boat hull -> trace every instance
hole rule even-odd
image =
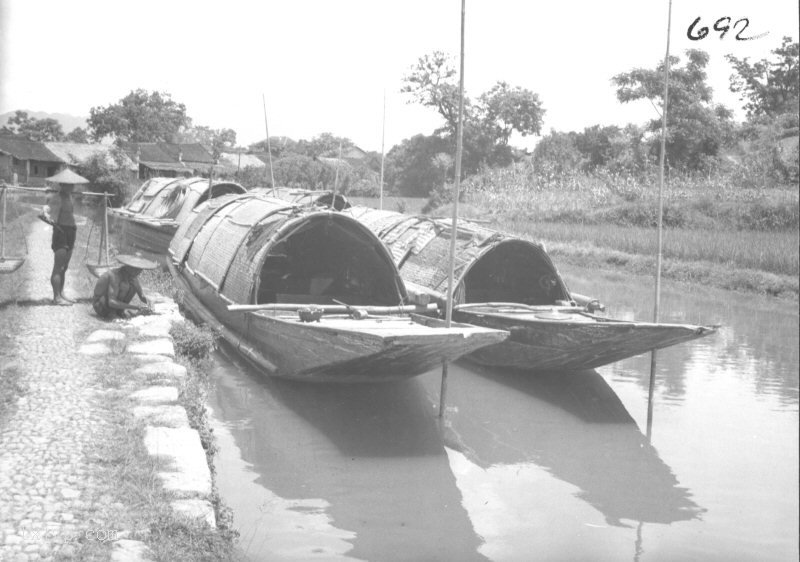
[[[346,383],[379,382],[410,378],[442,365],[442,361],[452,361],[481,347],[497,343],[508,337],[506,331],[457,325],[445,330],[441,321],[409,315],[357,320],[344,315],[324,316],[320,322],[300,322],[295,314],[273,311],[232,312],[227,310],[228,302],[220,298],[216,290],[201,278],[184,269],[178,273],[173,263],[168,263],[170,270],[185,294],[184,304],[194,316],[216,328],[225,340],[267,375],[310,382],[342,382]]]
[[[510,331],[509,339],[497,344],[480,349],[471,354],[466,358],[482,365],[536,371],[555,371],[591,369],[654,350],[663,348],[702,337],[714,332],[714,328],[690,325],[644,323],[613,320],[583,313],[563,311],[493,312],[488,309],[467,311],[461,310],[454,311],[454,319],[474,325]]]
[[[162,222],[156,223],[132,215],[116,212],[110,212],[109,215],[112,219],[112,228],[119,232],[124,243],[129,247],[146,252],[152,255],[163,256],[167,254],[170,242],[178,227],[176,222]]]

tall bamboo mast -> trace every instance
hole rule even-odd
[[[379,209],[383,210],[383,200],[384,178],[385,143],[386,106],[386,99],[385,90],[384,88],[383,97],[383,107],[382,130],[381,156],[380,181]]]
[[[464,66],[465,50],[464,46],[465,30],[465,0],[461,0],[460,65],[459,90],[459,100],[454,184],[453,190],[451,235],[446,310],[446,328],[451,327],[454,289],[455,252],[456,248],[458,209],[463,141],[464,79]],[[447,361],[443,361],[440,396],[439,417],[443,418],[445,407],[448,365]]]
[[[663,199],[666,144],[669,83],[669,66],[672,0],[669,0],[666,51],[664,61],[664,98],[662,116],[661,141],[660,148],[658,202],[657,253],[656,265],[655,284],[654,322],[659,323],[660,309],[661,275],[662,263],[663,229]],[[647,438],[650,439],[652,434],[653,402],[656,368],[656,361],[657,353],[654,349],[651,353],[651,362],[648,399],[647,422]]]
[[[266,140],[268,157],[270,178],[270,185],[272,189],[275,189],[275,185],[273,171],[271,152],[270,138],[269,134],[266,108],[265,97],[262,92],[262,101],[263,105],[265,126],[266,134]]]

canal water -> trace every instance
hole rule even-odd
[[[217,355],[211,404],[219,451],[216,463],[219,492],[233,512],[241,551],[252,561],[315,560],[434,561],[505,560],[798,560],[798,305],[704,288],[666,285],[662,297],[662,321],[721,325],[718,334],[658,352],[652,439],[646,437],[649,354],[590,371],[545,376],[479,368],[462,361],[450,368],[445,421],[437,419],[440,379],[436,371],[399,383],[357,386],[308,385],[264,378],[223,347]],[[648,280],[572,268],[563,272],[572,290],[597,297],[607,304],[609,317],[651,319],[653,292]]]

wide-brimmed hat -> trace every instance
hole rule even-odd
[[[127,266],[143,270],[155,269],[159,265],[153,261],[149,260],[137,255],[131,255],[121,254],[116,256],[116,260],[120,263]]]
[[[46,178],[46,181],[54,183],[65,184],[85,184],[90,183],[88,179],[84,178],[78,174],[67,168],[53,176]]]

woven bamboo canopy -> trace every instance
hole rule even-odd
[[[194,207],[208,198],[233,193],[246,193],[245,188],[235,182],[223,181],[212,181],[210,187],[208,178],[196,177],[189,178],[152,178],[143,184],[126,207],[129,212],[141,214],[146,217],[161,219],[170,218],[181,222]]]
[[[460,220],[457,227],[456,248],[455,281],[458,288],[455,295],[456,303],[491,302],[512,302],[533,305],[553,304],[556,300],[570,301],[570,293],[543,245],[504,234],[477,224]],[[447,287],[449,246],[452,235],[451,220],[409,215],[363,207],[354,207],[344,212],[357,219],[375,233],[390,250],[404,281],[426,289],[442,302],[446,297]]]
[[[242,195],[228,195],[213,199],[193,210],[188,219],[181,224],[172,241],[169,251],[175,263],[188,266],[224,297],[233,303],[252,304],[289,302],[331,303],[337,300],[352,305],[366,304],[391,306],[401,304],[406,296],[405,288],[388,251],[371,231],[353,218],[335,211],[299,207],[288,202],[253,193]]]

